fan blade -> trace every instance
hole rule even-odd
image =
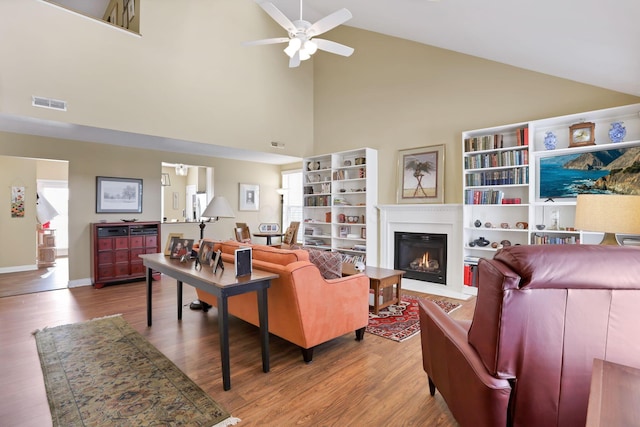
[[[262,45],[272,44],[283,43],[289,42],[291,40],[287,37],[281,37],[279,38],[273,38],[257,40],[253,41],[243,42],[243,45],[247,46]]]
[[[308,37],[313,37],[319,35],[332,29],[342,24],[352,18],[351,12],[345,8],[343,8],[319,20],[312,25],[306,32]]]
[[[290,33],[295,33],[296,29],[295,25],[272,3],[268,2],[259,3],[259,5],[266,13],[270,15],[273,20],[274,20],[286,30]]]
[[[294,55],[294,56],[290,58],[289,65],[290,68],[294,68],[299,66],[301,61],[300,60],[300,54],[298,50]]]
[[[354,49],[348,46],[331,41],[323,39],[318,39],[314,38],[313,41],[317,44],[318,49],[343,56],[348,57],[354,52]]]

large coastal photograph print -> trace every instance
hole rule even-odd
[[[539,173],[539,199],[544,200],[562,198],[574,198],[581,194],[604,194],[608,193],[617,194],[640,195],[640,147],[605,150],[541,158]]]
[[[142,179],[124,178],[104,177],[98,176],[96,179],[96,213],[142,213]]]

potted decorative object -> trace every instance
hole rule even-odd
[[[626,135],[626,129],[623,122],[620,121],[611,123],[611,127],[609,131],[609,137],[611,142],[615,143],[623,141]]]
[[[549,131],[545,133],[544,144],[546,150],[552,150],[556,148],[557,140],[557,139],[554,133]]]

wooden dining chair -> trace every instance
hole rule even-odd
[[[292,221],[286,231],[283,237],[282,242],[283,247],[294,245],[297,241],[297,235],[300,223],[300,222],[296,221]]]

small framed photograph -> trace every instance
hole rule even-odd
[[[198,253],[198,260],[202,266],[206,266],[210,265],[213,259],[214,253],[215,255],[214,248],[214,241],[202,239],[200,242]]]
[[[96,176],[96,213],[142,213],[142,199],[143,179],[124,178],[106,177]]]
[[[432,146],[403,150],[399,150],[398,154],[397,171],[398,176],[397,191],[397,203],[444,203],[444,157],[445,145]]]
[[[170,233],[168,236],[165,247],[164,251],[164,255],[166,256],[170,256],[173,240],[174,238],[178,239],[182,239],[183,237],[183,233]]]
[[[259,185],[255,184],[249,184],[239,183],[239,211],[259,211]]]
[[[180,259],[184,255],[190,254],[192,250],[194,239],[185,239],[177,237],[173,237],[171,242],[170,257],[172,259]]]
[[[347,237],[350,232],[350,227],[348,226],[340,226],[339,231],[339,237],[342,238],[347,238]]]
[[[362,227],[361,230],[361,237],[362,239],[366,239],[366,227]]]

